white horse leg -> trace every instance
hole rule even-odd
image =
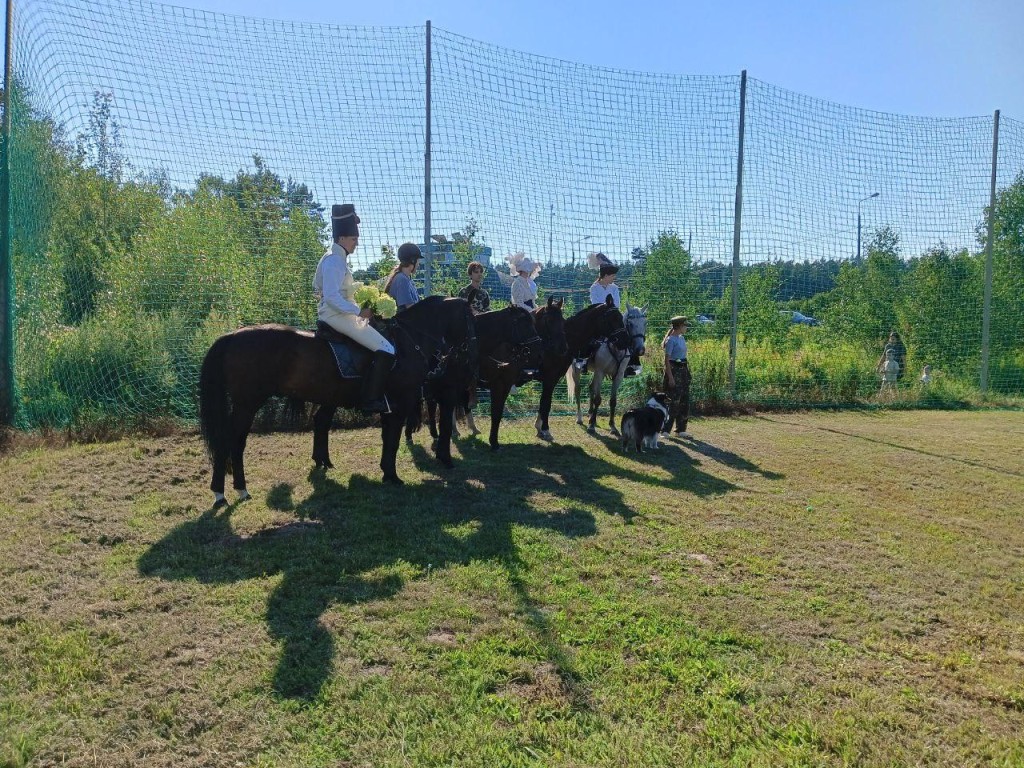
[[[616,429],[615,422],[615,413],[617,401],[617,393],[624,377],[625,371],[629,363],[628,355],[620,365],[612,381],[609,405],[610,412],[609,419],[610,431],[612,435],[619,436],[620,432]]]
[[[590,408],[588,432],[595,435],[597,426],[597,415],[601,400],[600,392],[604,374],[602,369],[595,363],[595,368],[590,387]]]

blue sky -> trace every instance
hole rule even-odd
[[[367,257],[381,244],[422,238],[423,22],[434,22],[433,232],[452,232],[473,216],[496,254],[522,249],[554,261],[568,260],[585,247],[603,250],[620,260],[667,228],[692,241],[696,260],[727,260],[731,255],[739,71],[749,72],[742,259],[761,260],[849,257],[856,251],[858,201],[875,191],[881,196],[864,204],[865,230],[887,223],[901,231],[909,256],[938,243],[973,248],[976,224],[987,201],[993,109],[1017,121],[1006,129],[1003,184],[1024,166],[1024,57],[1018,31],[1024,28],[1024,1],[982,0],[971,5],[949,2],[773,3],[656,4],[564,3],[404,2],[368,4],[199,0],[145,10],[145,0],[20,0],[23,39],[18,58],[41,105],[73,135],[82,131],[93,92],[110,92],[130,160],[137,171],[163,170],[184,189],[203,171],[231,176],[258,152],[276,172],[307,182],[323,203],[357,199],[366,215]]]
[[[476,0],[394,1],[353,3],[306,0],[189,0],[173,4],[225,13],[300,21],[383,26],[419,25],[426,20],[460,35],[538,55],[614,68],[678,74],[735,74],[746,68],[750,76],[793,91],[861,108],[918,116],[951,117],[989,115],[995,110],[1024,121],[1024,3],[1020,0],[865,0],[853,2],[831,0],[696,2],[681,0],[614,2],[607,0],[519,0],[513,3]]]

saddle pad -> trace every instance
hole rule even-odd
[[[327,341],[335,358],[340,375],[344,378],[361,378],[368,370],[371,356],[371,352],[363,347],[341,342]]]

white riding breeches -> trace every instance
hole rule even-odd
[[[371,351],[384,351],[392,354],[396,354],[393,345],[371,326],[367,320],[353,314],[336,314],[326,318],[320,318],[325,322],[340,333],[345,335]]]

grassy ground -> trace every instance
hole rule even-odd
[[[1024,765],[1024,412],[892,412],[791,414],[696,421],[693,440],[673,440],[654,456],[623,455],[608,437],[589,437],[567,418],[553,421],[556,445],[537,443],[524,420],[506,428],[507,449],[492,455],[478,439],[459,441],[456,471],[441,473],[422,436],[398,455],[405,488],[383,488],[378,481],[379,438],[371,429],[332,434],[334,472],[310,473],[310,434],[255,435],[248,450],[252,501],[215,513],[209,510],[208,469],[197,439],[190,435],[16,451],[0,459],[0,766],[167,766],[632,765]]]

